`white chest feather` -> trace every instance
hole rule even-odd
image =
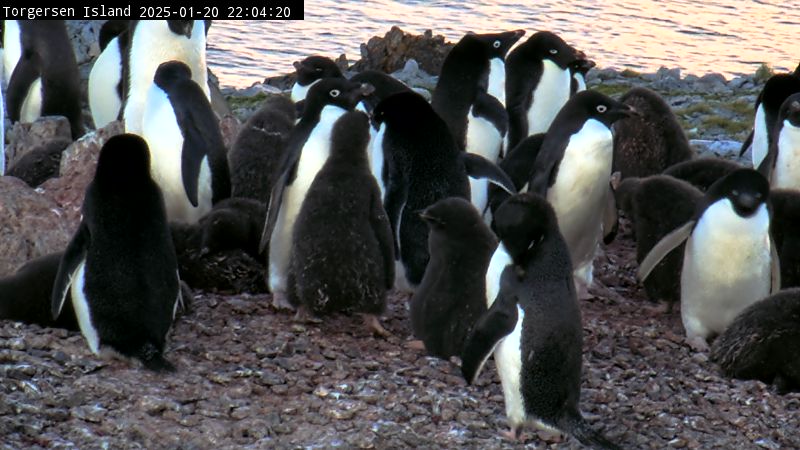
[[[681,279],[681,309],[683,322],[689,336],[707,337],[710,333],[721,333],[744,308],[768,295],[770,291],[771,273],[771,258],[769,232],[769,214],[765,204],[754,215],[745,219],[735,213],[729,200],[724,198],[709,206],[701,217],[687,242]]]
[[[765,114],[763,104],[760,104],[756,111],[754,122],[754,132],[751,153],[754,168],[757,168],[762,161],[766,156],[769,148],[768,141],[768,131],[765,122]]]
[[[466,151],[471,153],[480,155],[492,162],[496,162],[499,158],[503,138],[493,124],[485,119],[474,115],[471,108],[468,115],[467,134],[467,144]],[[479,179],[469,178],[472,203],[482,214],[485,209],[488,202],[488,181],[485,179]]]
[[[42,102],[42,83],[41,78],[37,78],[31,85],[22,105],[20,115],[20,121],[24,123],[31,123],[36,121],[41,116]]]
[[[504,61],[500,58],[492,58],[490,61],[490,68],[488,80],[488,88],[487,90],[488,94],[498,99],[504,107],[506,103],[505,92],[505,66]]]
[[[4,20],[4,26],[3,53],[4,83],[7,85],[16,66],[22,54],[20,31],[18,21],[14,20]]]
[[[575,93],[581,92],[587,89],[587,88],[584,76],[582,73],[576,73],[572,76],[575,81],[577,87]]]
[[[121,80],[122,58],[119,49],[118,38],[114,37],[95,61],[90,73],[88,83],[88,89],[89,105],[96,128],[100,128],[117,119],[122,103],[117,87]]]
[[[182,169],[182,155],[184,138],[169,100],[165,92],[155,85],[151,85],[145,105],[142,136],[147,141],[151,157],[151,175],[162,191],[168,219],[172,221],[195,223],[210,210],[212,201],[211,174],[207,158],[202,161],[198,184],[198,206],[193,206],[189,200],[185,190]]]
[[[307,85],[303,86],[296,82],[292,88],[291,93],[291,100],[296,103],[305,99],[307,95],[309,89],[315,84],[321,80],[318,79]]]
[[[92,317],[85,289],[85,260],[79,264],[72,277],[71,299],[78,323],[80,329],[92,352],[97,355],[99,352],[99,337],[96,329],[92,321]]]
[[[491,307],[500,291],[500,282],[502,274],[505,268],[514,263],[502,242],[498,246],[493,254],[488,267],[485,278],[487,307]]]
[[[575,268],[592,259],[602,231],[602,216],[609,190],[609,179],[611,172],[613,142],[611,133],[607,126],[594,119],[589,119],[578,132],[571,137],[558,168],[555,183],[548,191],[547,196],[556,213],[560,229],[568,245]]]
[[[139,21],[131,41],[130,60],[129,92],[124,114],[126,132],[141,134],[143,108],[148,90],[153,81],[156,70],[161,63],[173,60],[184,62],[192,71],[192,80],[199,85],[210,100],[210,92],[207,79],[205,25],[202,19],[194,22],[191,38],[173,33],[168,27],[166,21]]]
[[[800,189],[800,128],[794,126],[787,120],[785,120],[778,136],[778,150],[774,173],[772,177],[771,184],[773,188]]]
[[[543,60],[543,73],[533,92],[533,100],[527,113],[528,127],[528,135],[546,132],[555,117],[570,96],[571,76],[568,69],[562,69],[550,60]]]
[[[373,175],[377,182],[380,189],[381,197],[383,199],[385,195],[385,180],[383,180],[383,172],[385,161],[383,148],[386,129],[386,124],[382,123],[376,134],[374,128],[370,127],[371,138],[370,140],[368,156],[372,175]]]

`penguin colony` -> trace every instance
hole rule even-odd
[[[794,209],[800,204],[800,181],[800,74],[778,74],[767,81],[757,101],[754,129],[741,151],[752,147],[754,169],[719,160],[695,159],[669,107],[652,90],[632,90],[618,101],[585,87],[585,75],[596,64],[551,31],[538,31],[519,44],[525,30],[465,35],[446,58],[431,102],[387,74],[371,70],[348,78],[331,59],[315,55],[294,63],[297,77],[289,98],[271,98],[247,123],[228,152],[210,98],[205,55],[206,21],[109,21],[101,30],[101,52],[89,76],[88,97],[95,127],[122,119],[127,133],[109,139],[101,149],[93,181],[86,190],[79,227],[63,252],[33,260],[0,282],[0,318],[81,331],[92,353],[111,352],[134,359],[155,372],[176,370],[168,358],[167,335],[184,300],[181,283],[197,274],[181,262],[191,250],[195,263],[210,253],[239,251],[243,259],[262,262],[262,277],[277,309],[297,310],[296,321],[340,312],[361,314],[371,332],[387,335],[379,320],[391,289],[407,290],[414,347],[440,358],[460,357],[465,382],[473,384],[492,355],[501,381],[511,439],[519,440],[526,428],[565,432],[591,448],[621,448],[589,425],[580,413],[582,346],[581,299],[591,296],[593,262],[602,244],[615,238],[617,204],[634,223],[640,277],[651,299],[679,304],[688,346],[710,353],[727,375],[775,382],[780,392],[800,389],[798,291],[779,289],[799,285]],[[3,27],[5,100],[1,112],[16,123],[45,115],[66,115],[75,140],[84,133],[77,68],[63,21],[5,22]],[[52,172],[64,143],[54,143],[7,171],[1,154],[0,172],[28,178],[33,185]]]

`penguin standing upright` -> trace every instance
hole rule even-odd
[[[506,59],[506,106],[509,120],[508,139],[508,148],[513,148],[524,138],[533,134],[546,132],[559,111],[571,96],[571,82],[570,65],[583,58],[582,54],[570,46],[554,33],[545,31],[534,33],[528,40],[511,51]]]
[[[128,51],[127,73],[122,75],[127,88],[123,113],[126,132],[138,134],[142,133],[142,123],[146,99],[156,71],[162,63],[175,60],[185,63],[191,69],[191,78],[200,88],[206,97],[210,99],[206,62],[206,24],[201,20],[143,20],[130,23],[130,43]]]
[[[609,181],[611,174],[613,152],[611,126],[617,121],[635,114],[633,109],[600,93],[589,90],[578,93],[567,102],[555,118],[546,135],[535,161],[529,191],[547,198],[556,212],[560,229],[569,248],[579,290],[579,298],[583,298],[592,282],[593,260],[601,237],[610,231],[603,222],[611,197]]]
[[[290,96],[291,100],[296,103],[305,100],[309,89],[314,84],[324,78],[345,78],[341,71],[334,61],[327,57],[315,55],[312,55],[300,61],[296,61],[292,64],[296,71],[296,81],[292,88]]]
[[[498,161],[502,153],[503,141],[507,130],[508,118],[504,105],[496,96],[504,89],[505,73],[499,73],[504,68],[503,58],[510,47],[520,39],[524,31],[519,30],[502,33],[492,34],[467,34],[451,49],[443,63],[442,68],[431,102],[433,108],[448,125],[460,147],[470,153],[477,154],[494,163]],[[470,180],[471,202],[483,213],[488,201],[488,183],[483,180]],[[506,98],[504,92],[500,98]],[[489,93],[490,88],[494,95]]]
[[[410,318],[414,335],[423,342],[428,354],[446,359],[452,356],[460,356],[467,336],[479,317],[486,311],[485,290],[485,273],[497,244],[494,234],[484,223],[479,213],[472,204],[461,198],[452,197],[440,200],[423,211],[420,215],[430,228],[429,241],[430,261],[426,268],[423,278],[410,303]]]
[[[396,272],[402,287],[412,289],[420,283],[429,260],[428,245],[428,228],[417,213],[445,197],[470,198],[468,176],[487,178],[511,192],[515,192],[512,181],[498,167],[480,156],[462,151],[454,139],[447,125],[420,94],[406,92],[393,95],[383,100],[376,108],[372,115],[381,128],[385,126],[381,140],[386,161],[388,178],[385,204],[396,242],[396,256],[402,264],[402,269]]]
[[[773,141],[773,136],[780,108],[786,98],[795,93],[800,92],[800,75],[793,74],[776,74],[768,79],[756,100],[753,130],[744,143],[740,152],[740,156],[744,154],[748,147],[752,146],[751,155],[753,167],[758,168],[770,149]]]
[[[273,303],[279,307],[289,307],[286,296],[294,226],[310,186],[330,155],[331,135],[334,125],[347,111],[352,110],[361,99],[373,91],[371,86],[352,82],[341,78],[329,78],[314,84],[309,91],[302,117],[291,133],[286,152],[278,170],[278,177],[270,195],[267,216],[261,241],[262,250],[268,247],[269,257],[268,284],[273,295]]]
[[[247,197],[263,202],[267,201],[278,174],[276,172],[285,152],[289,137],[296,120],[295,105],[284,96],[272,96],[264,102],[261,108],[252,115],[242,127],[228,155],[231,183],[231,196],[236,197]]]
[[[73,140],[83,136],[84,130],[80,103],[81,99],[80,80],[77,64],[67,31],[65,20],[33,20],[19,22],[21,35],[22,55],[11,76],[6,94],[7,112],[12,122],[32,122],[41,116],[58,115],[64,116],[69,120]]]
[[[364,313],[365,322],[372,331],[382,335],[387,334],[376,317],[384,312],[386,305],[386,293],[394,284],[394,248],[390,226],[384,210],[377,185],[370,172],[367,155],[367,147],[369,140],[369,118],[363,112],[349,112],[341,117],[335,124],[331,134],[330,154],[308,190],[294,226],[288,296],[290,301],[299,307],[298,312],[309,311],[318,315],[341,311]]]
[[[529,193],[523,193],[509,199],[495,213],[495,224],[500,243],[493,255],[486,274],[486,301],[489,309],[480,319],[469,336],[462,354],[462,373],[469,384],[473,383],[488,357],[494,352],[495,362],[502,385],[511,439],[518,439],[526,426],[534,425],[547,430],[554,428],[572,435],[586,445],[603,448],[618,448],[587,425],[579,410],[582,357],[582,327],[580,310],[573,283],[570,253],[560,232],[555,212],[543,198]]]
[[[213,204],[230,196],[230,182],[226,151],[216,117],[207,98],[200,87],[192,80],[190,68],[182,62],[170,61],[160,65],[155,73],[154,84],[150,87],[144,107],[142,125],[142,135],[148,143],[151,156],[151,174],[162,190],[169,220],[195,223],[210,210]]]
[[[759,169],[764,174],[768,177],[772,188],[792,189],[800,189],[800,93],[789,95],[783,103],[776,118],[775,128],[772,134],[772,141],[768,152]]]
[[[742,310],[780,288],[780,271],[776,248],[770,236],[769,186],[765,177],[753,169],[739,169],[719,180],[709,189],[697,210],[695,218],[664,237],[650,252],[641,264],[638,272],[639,280],[645,280],[653,268],[667,254],[686,240],[681,278],[681,315],[689,344],[696,349],[705,351],[708,347],[706,341],[724,330]]]
[[[118,119],[122,108],[124,96],[123,73],[128,72],[122,67],[128,63],[127,57],[130,35],[128,28],[128,21],[110,20],[104,24],[100,31],[100,42],[101,52],[96,59],[89,74],[88,85],[88,94],[89,104],[95,127],[99,129],[111,122]]]
[[[52,311],[54,319],[63,313],[65,301],[69,298],[74,308],[81,331],[93,353],[98,354],[101,348],[107,346],[125,356],[138,358],[147,368],[155,371],[174,370],[173,365],[163,358],[166,335],[172,323],[180,295],[177,261],[159,186],[150,178],[149,155],[146,142],[138,136],[128,134],[111,137],[101,150],[94,179],[88,186],[82,209],[83,216],[80,225],[63,255],[54,284],[52,298]]]

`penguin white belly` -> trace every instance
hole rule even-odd
[[[762,205],[754,216],[743,218],[736,214],[729,200],[723,199],[709,206],[698,222],[686,245],[681,281],[681,310],[683,324],[689,338],[698,337],[706,338],[715,333],[721,333],[744,308],[768,296],[771,285],[771,258],[769,232],[769,215],[766,205]]]
[[[118,38],[114,37],[108,44],[104,50],[97,58],[90,72],[88,83],[88,90],[89,104],[95,126],[98,129],[117,119],[122,106],[122,102],[117,90],[119,84],[121,80],[122,60],[119,50]]]
[[[562,69],[550,60],[543,60],[543,73],[533,92],[533,100],[527,113],[528,135],[546,132],[557,114],[570,97],[571,81],[571,76],[568,69]]]
[[[320,80],[318,79],[309,84],[310,85],[302,86],[296,81],[292,88],[290,97],[292,101],[296,103],[305,99],[307,95],[309,89]]]
[[[99,337],[97,331],[93,325],[91,313],[85,290],[85,260],[83,260],[72,275],[71,298],[72,303],[78,322],[79,327],[91,350],[95,355],[99,355]]]
[[[385,163],[383,149],[383,145],[386,129],[386,124],[382,123],[376,134],[373,127],[370,127],[371,136],[368,155],[371,172],[373,176],[376,180],[380,189],[381,199],[385,199],[385,182],[383,179],[383,171]]]
[[[3,60],[4,78],[4,87],[10,82],[11,76],[22,54],[21,41],[21,36],[18,22],[15,20],[4,20]]]
[[[488,79],[488,84],[487,93],[497,99],[504,106],[506,105],[505,88],[505,66],[504,61],[500,58],[492,58],[490,61],[490,69]]]
[[[503,137],[490,121],[474,115],[471,108],[468,115],[467,130],[467,146],[466,151],[471,153],[480,155],[492,162],[496,162],[499,158]],[[471,202],[482,215],[488,203],[488,180],[469,178],[471,194]]]
[[[22,105],[20,115],[20,121],[24,123],[31,123],[36,121],[41,116],[42,106],[42,87],[41,78],[37,78],[31,85]]]
[[[580,73],[576,73],[573,77],[576,82],[576,89],[575,93],[581,92],[587,89],[586,83],[583,74]]]
[[[128,96],[124,111],[125,128],[127,133],[141,134],[144,108],[148,91],[153,82],[155,72],[161,63],[173,60],[182,61],[188,65],[192,73],[192,80],[198,84],[210,102],[210,91],[208,84],[205,49],[206,45],[205,32],[205,23],[201,20],[196,20],[192,32],[191,39],[176,35],[169,30],[166,21],[140,21],[135,30],[131,41],[129,87]]]
[[[170,102],[165,93],[154,84],[149,92],[144,115],[142,136],[147,141],[151,157],[151,175],[162,191],[168,220],[195,224],[205,214],[211,210],[212,193],[210,168],[206,157],[202,160],[198,183],[198,203],[197,208],[191,204],[185,190],[182,171],[183,136]]]
[[[326,161],[330,153],[330,146],[332,130],[335,123],[346,111],[338,107],[329,105],[324,107],[321,113],[319,122],[312,131],[303,147],[297,167],[296,177],[291,185],[285,186],[280,210],[271,236],[269,248],[269,283],[271,292],[286,292],[286,276],[289,266],[294,224],[299,213],[306,195],[315,177]]]
[[[768,130],[766,129],[765,118],[765,114],[763,104],[760,103],[756,111],[754,122],[754,132],[751,153],[753,163],[753,167],[757,169],[759,165],[767,155],[769,145],[768,144]]]
[[[555,183],[548,191],[547,198],[555,210],[560,230],[568,245],[573,265],[578,275],[589,285],[591,281],[591,264],[602,233],[602,217],[608,194],[612,160],[612,135],[609,129],[598,121],[590,118],[578,132],[571,137],[558,168]]]
[[[800,189],[800,128],[794,126],[787,120],[785,119],[778,138],[778,149],[777,158],[771,184],[773,188],[796,189]]]

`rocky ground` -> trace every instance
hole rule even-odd
[[[405,347],[410,331],[405,296],[392,295],[384,324],[393,335],[387,339],[370,336],[357,317],[336,316],[319,323],[293,323],[291,315],[271,309],[269,296],[197,294],[188,313],[179,319],[171,332],[167,356],[178,368],[177,374],[155,375],[128,361],[95,358],[89,351],[81,334],[0,321],[0,439],[3,448],[503,448],[519,447],[499,436],[506,426],[502,393],[493,365],[490,361],[474,387],[465,385],[457,363],[427,357]],[[582,409],[590,424],[627,448],[770,448],[800,448],[800,430],[796,419],[800,404],[800,394],[778,395],[762,382],[725,380],[706,356],[684,346],[679,315],[659,312],[635,283],[634,245],[626,222],[621,236],[597,261],[600,279],[618,294],[614,299],[600,297],[582,302],[585,339]],[[527,448],[582,448],[576,441],[548,442],[529,432]]]

